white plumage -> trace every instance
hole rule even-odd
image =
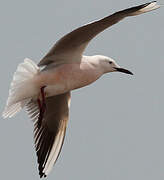
[[[19,65],[14,75],[5,109],[3,113],[3,118],[11,117],[21,110],[26,105],[27,110],[34,123],[34,136],[35,146],[39,164],[38,168],[40,177],[47,176],[51,170],[59,155],[64,141],[68,120],[70,100],[70,92],[71,90],[85,86],[97,80],[104,73],[117,71],[129,74],[133,74],[131,72],[119,66],[110,58],[103,56],[83,56],[83,53],[89,42],[97,35],[109,27],[117,23],[126,17],[133,16],[148,12],[156,9],[160,7],[155,1],[120,11],[101,19],[85,25],[76,29],[60,39],[52,48],[46,56],[39,62],[38,66],[31,60],[26,58],[24,62]],[[46,95],[45,102],[46,106],[45,111],[43,114],[42,113],[42,109],[34,98],[38,97],[42,87],[46,87],[44,93]],[[40,121],[39,114],[40,114],[43,115],[41,125],[38,125]],[[46,66],[41,72],[39,66]],[[37,78],[34,77],[38,74]]]
[[[4,118],[11,117],[13,116],[23,108],[30,100],[32,95],[36,93],[33,91],[35,87],[35,84],[33,84],[33,78],[39,71],[39,67],[31,60],[27,58],[26,58],[23,63],[19,64],[15,73],[14,74],[13,78],[9,92],[9,96],[7,101],[6,106],[4,110],[2,115]]]

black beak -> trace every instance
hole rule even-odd
[[[128,74],[133,75],[133,73],[126,69],[122,68],[116,68],[115,66],[116,71]]]

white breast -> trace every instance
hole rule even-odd
[[[56,69],[48,70],[42,73],[41,72],[40,78],[41,84],[46,86],[45,90],[46,96],[51,96],[64,93],[70,91],[74,89],[80,88],[88,85],[97,80],[102,74],[102,72],[98,70],[92,65],[89,63],[85,63],[87,62],[83,63],[65,64],[60,66]]]

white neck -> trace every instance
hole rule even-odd
[[[94,67],[95,69],[96,70],[100,72],[102,72],[102,74],[104,74],[108,72],[108,68],[107,70],[105,65],[104,67],[104,64],[102,60],[102,59],[99,58],[104,56],[97,55],[93,55],[95,56],[83,56],[81,62],[83,63],[87,62],[85,63],[88,63]]]

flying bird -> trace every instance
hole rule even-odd
[[[132,72],[119,66],[112,58],[100,55],[89,56],[83,55],[83,53],[89,42],[97,35],[104,30],[120,21],[126,17],[139,15],[156,9],[160,7],[155,0],[148,3],[137,6],[120,11],[101,19],[78,28],[61,38],[52,48],[45,57],[43,57],[37,66],[32,60],[26,58],[23,63],[19,64],[13,78],[9,92],[9,95],[6,106],[2,114],[3,118],[12,117],[23,108],[25,107],[34,124],[34,138],[36,153],[37,154],[38,168],[40,177],[46,177],[49,173],[57,160],[61,150],[65,137],[68,120],[71,95],[71,91],[88,85],[100,78],[103,74],[111,72],[120,72],[132,75]]]

